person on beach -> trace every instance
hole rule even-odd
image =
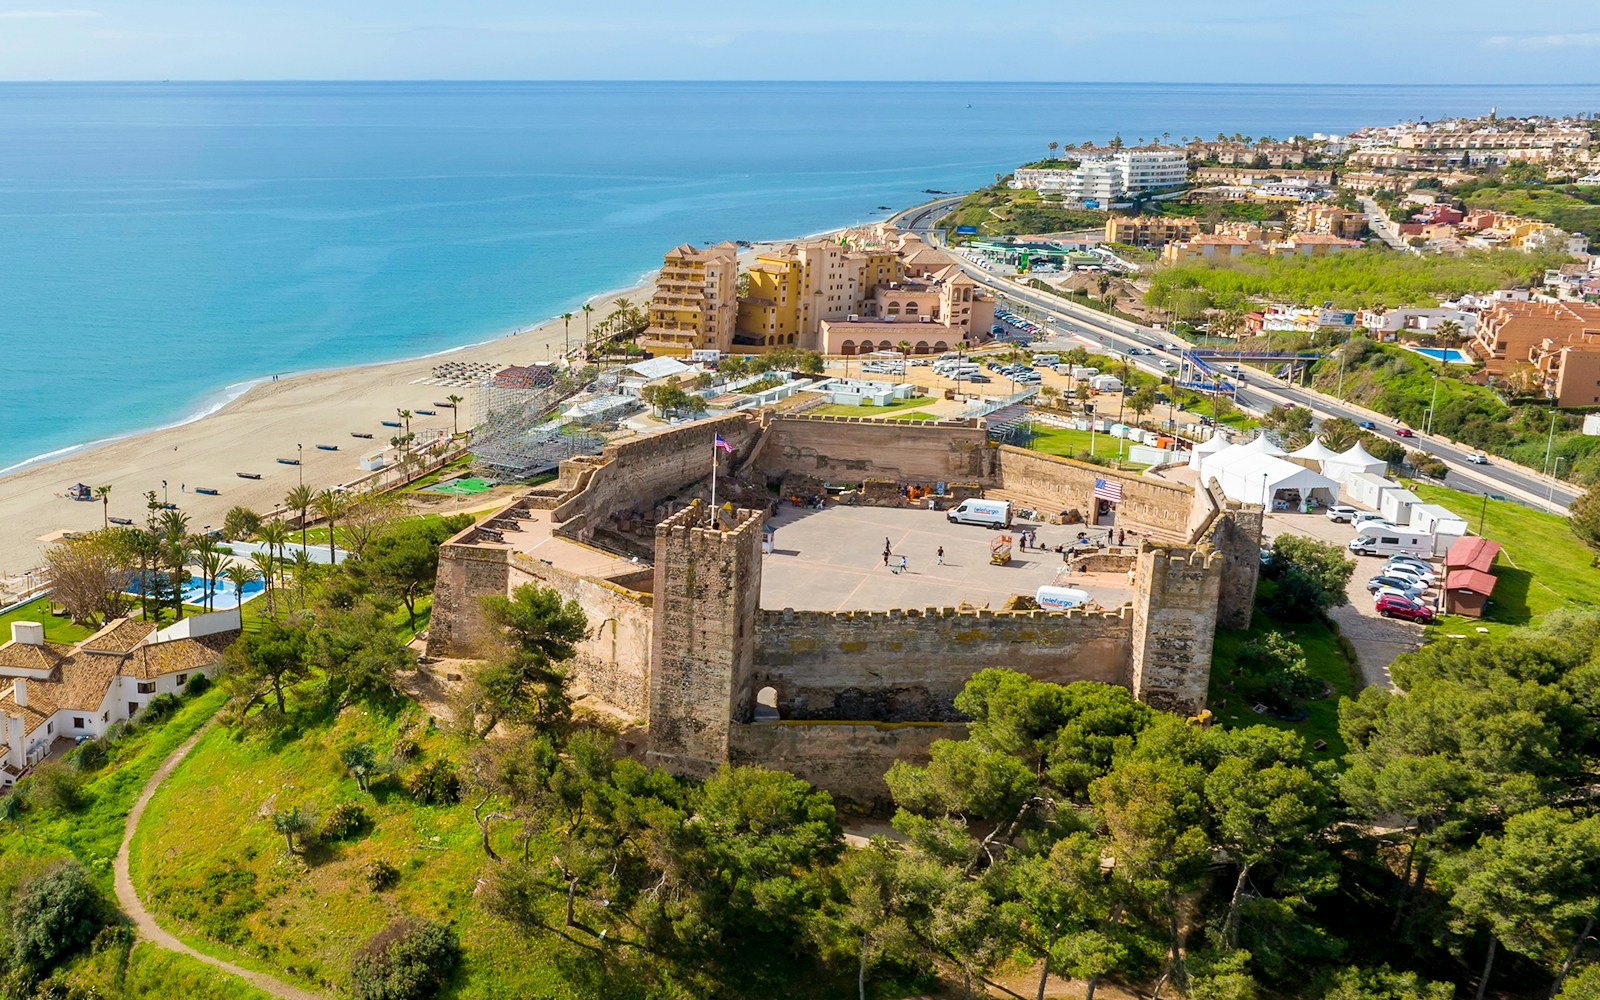
[[[884,566],[887,568],[889,565],[889,560],[892,553],[886,543],[886,546],[882,554]]]
[[[898,572],[903,574],[907,572],[907,557],[902,554],[899,558]]]
[[[937,550],[936,556],[937,560],[937,565],[942,566],[944,565],[944,550],[941,545]]]
[[[1125,545],[1125,541],[1126,533],[1125,529],[1118,529],[1118,547]]]

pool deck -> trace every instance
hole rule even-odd
[[[1449,364],[1471,365],[1475,363],[1473,359],[1463,351],[1457,349],[1425,348],[1410,346],[1405,346],[1404,349],[1442,363]]]

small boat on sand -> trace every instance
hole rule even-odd
[[[339,447],[336,445],[330,445],[320,444],[315,446],[318,450],[329,451],[338,451]]]
[[[298,458],[278,458],[276,461],[281,464],[292,466],[299,466],[301,463]]]
[[[455,409],[455,404],[448,402],[440,402],[436,401],[433,405],[438,408],[451,409]]]
[[[371,433],[355,432],[351,432],[351,436],[354,438],[363,439],[371,439],[375,436]]]
[[[394,428],[399,428],[403,426],[400,421],[381,421],[382,426]]]
[[[260,473],[242,472],[236,472],[236,476],[243,479],[254,480],[259,480],[263,477]]]
[[[132,526],[134,523],[131,518],[121,517],[109,517],[108,519],[110,523],[122,526]]]
[[[198,487],[198,486],[194,488],[193,492],[203,495],[216,496],[220,496],[220,491],[214,488]]]
[[[436,415],[436,410],[417,409],[414,414],[425,416],[432,416]]]

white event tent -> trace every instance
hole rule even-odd
[[[1354,475],[1369,474],[1383,477],[1387,470],[1387,463],[1373,456],[1364,449],[1359,442],[1355,442],[1349,449],[1324,463],[1322,470],[1330,479],[1342,484]]]
[[[1232,447],[1222,435],[1218,434],[1194,446],[1191,451],[1189,461],[1189,467],[1197,471],[1201,469],[1203,460],[1207,457]]]
[[[1268,498],[1279,499],[1285,491],[1297,491],[1302,499],[1317,499],[1327,504],[1335,503],[1339,484],[1319,473],[1255,446],[1256,442],[1223,450],[1201,459],[1201,482],[1216,481],[1226,497],[1240,502],[1265,505]]]
[[[1314,471],[1323,471],[1326,463],[1330,461],[1339,461],[1341,454],[1328,447],[1319,439],[1314,438],[1309,444],[1285,456],[1288,460]]]

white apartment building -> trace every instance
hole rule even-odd
[[[1015,189],[1034,189],[1043,194],[1057,195],[1069,200],[1109,202],[1148,190],[1179,186],[1186,182],[1188,169],[1186,154],[1181,150],[1123,150],[1085,155],[1076,169],[1025,168],[1015,171],[1010,186]]]

